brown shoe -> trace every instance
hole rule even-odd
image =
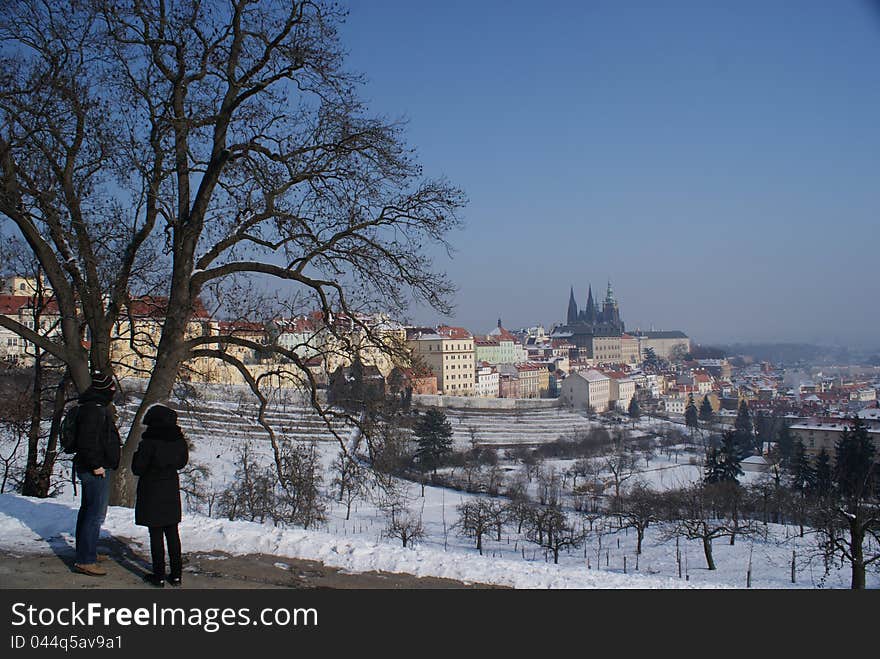
[[[75,564],[74,567],[76,571],[86,575],[95,576],[103,576],[107,574],[106,570],[100,567],[99,567],[97,563],[90,564]]]
[[[107,554],[102,554],[100,553],[96,555],[97,562],[100,563],[105,562],[111,560],[111,556]]]

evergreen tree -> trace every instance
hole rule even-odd
[[[716,483],[721,481],[721,461],[718,448],[714,447],[710,447],[707,451],[704,469],[704,483],[709,484]]]
[[[633,423],[634,428],[635,423],[640,417],[641,413],[639,404],[637,399],[634,394],[630,401],[628,408],[628,413]]]
[[[824,497],[830,494],[833,486],[833,473],[831,465],[830,457],[826,449],[823,446],[817,457],[813,471],[814,475],[813,482],[813,493],[817,496]]]
[[[714,411],[707,395],[703,397],[699,411],[699,420],[708,426],[712,424],[714,420]]]
[[[691,433],[693,437],[693,430],[698,428],[698,412],[694,401],[693,394],[690,394],[688,403],[685,410],[685,422],[687,427],[691,429]]]
[[[870,497],[874,490],[874,481],[876,473],[875,457],[876,449],[868,433],[868,429],[863,420],[858,417],[853,417],[848,428],[844,430],[835,447],[836,457],[834,471],[834,481],[841,496],[845,499],[860,499]]]
[[[764,410],[759,410],[755,416],[754,423],[754,433],[757,446],[762,449],[764,444],[774,441],[776,438],[775,428],[778,421]]]
[[[414,431],[418,441],[418,447],[416,454],[421,469],[426,470],[431,469],[435,472],[443,456],[452,451],[452,440],[453,432],[452,427],[444,413],[438,409],[430,408],[415,426]]]
[[[816,474],[810,460],[806,454],[804,446],[800,440],[796,440],[793,444],[790,458],[786,467],[791,477],[791,487],[795,490],[803,493],[812,492],[815,488],[815,480]]]
[[[826,561],[835,558],[850,564],[852,573],[851,589],[864,589],[866,585],[866,571],[869,567],[880,563],[880,555],[874,542],[880,535],[880,519],[877,514],[877,505],[875,495],[875,480],[877,468],[875,461],[876,449],[869,435],[867,427],[860,418],[854,417],[842,434],[835,447],[835,462],[832,474],[834,488],[829,494],[826,505],[818,509],[816,527]]]
[[[736,419],[734,425],[736,441],[741,452],[744,453],[752,450],[754,439],[754,428],[749,408],[746,400],[742,399],[740,402]]]
[[[787,425],[784,422],[779,429],[776,436],[776,445],[781,465],[786,470],[793,461],[795,449],[795,439]],[[801,452],[803,452],[803,446],[801,443]]]
[[[704,480],[706,484],[725,482],[738,483],[738,478],[744,473],[741,467],[742,458],[738,448],[734,432],[728,431],[724,433],[721,447],[709,449],[707,457]]]

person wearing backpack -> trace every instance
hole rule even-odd
[[[74,469],[81,482],[81,504],[77,517],[75,570],[83,574],[94,576],[105,576],[107,571],[98,565],[97,544],[108,506],[110,483],[113,471],[118,468],[121,455],[121,442],[111,406],[116,387],[112,375],[94,371],[91,376],[91,385],[78,399],[75,416],[75,455],[73,461]]]
[[[177,586],[181,584],[182,567],[181,546],[178,529],[181,518],[181,503],[178,471],[188,463],[188,445],[181,429],[177,424],[177,414],[172,408],[157,404],[149,408],[142,421],[146,427],[132,461],[132,472],[139,477],[135,510],[135,524],[149,528],[152,565],[152,572],[143,576],[146,582],[158,587],[163,587],[165,580],[165,551],[163,537],[167,541],[170,567],[168,583]]]

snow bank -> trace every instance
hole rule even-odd
[[[431,548],[406,549],[387,543],[372,542],[359,538],[342,538],[328,533],[298,529],[282,529],[256,523],[213,519],[189,513],[181,525],[181,535],[185,551],[221,551],[236,555],[259,553],[317,561],[350,572],[381,571],[438,577],[521,588],[544,589],[578,588],[587,589],[657,589],[707,587],[674,579],[627,575],[575,567],[516,561],[446,552]],[[13,494],[2,494],[0,498],[0,549],[28,552],[50,553],[52,546],[62,542],[72,547],[77,510],[76,502],[34,499]],[[104,529],[113,536],[146,539],[146,529],[134,526],[132,509],[110,507]]]

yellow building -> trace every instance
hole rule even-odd
[[[417,357],[437,375],[439,391],[445,395],[466,396],[474,396],[476,377],[474,339],[470,332],[461,327],[441,326],[434,328],[410,328],[407,332],[407,344],[414,358]]]

